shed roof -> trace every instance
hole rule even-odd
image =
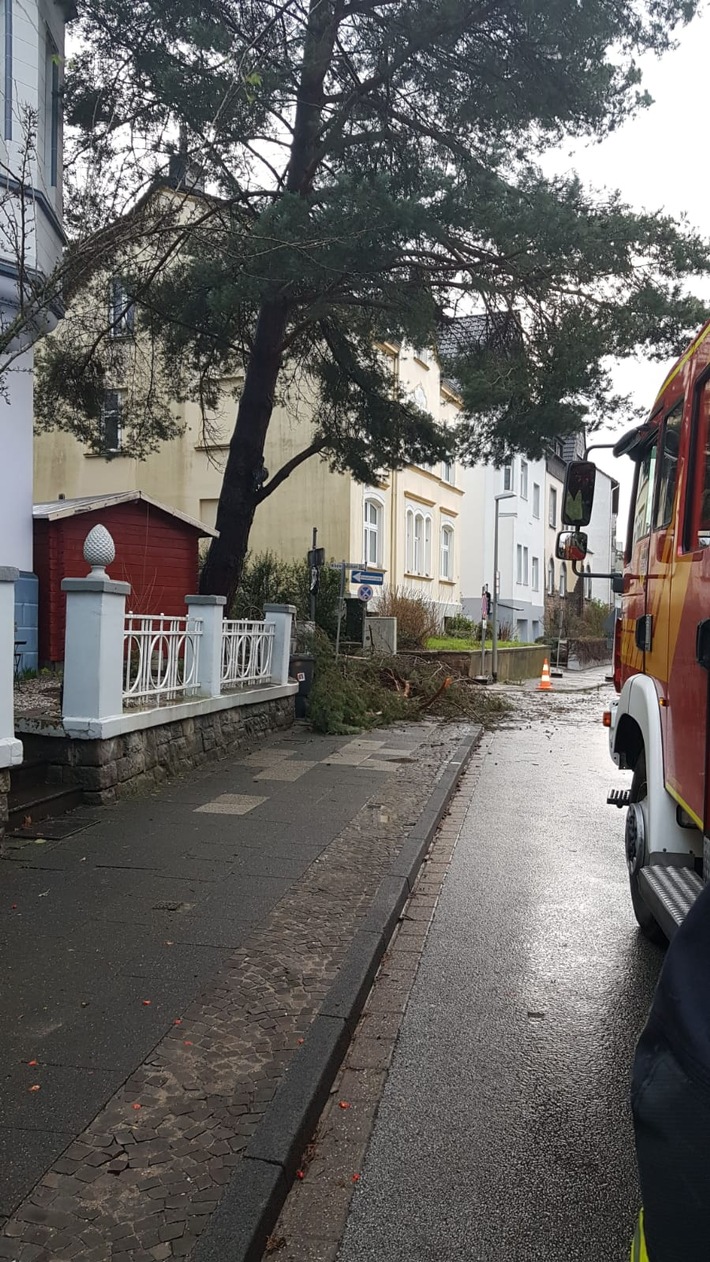
[[[218,537],[219,532],[175,509],[159,502],[139,490],[135,490],[40,503],[33,506],[33,516],[35,520],[57,521],[86,513],[140,501],[182,522],[203,536]]]

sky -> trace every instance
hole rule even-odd
[[[677,34],[678,47],[661,58],[645,57],[641,62],[645,85],[655,103],[600,144],[565,146],[543,163],[548,173],[576,170],[584,183],[595,188],[617,188],[635,209],[664,210],[678,218],[685,212],[691,227],[710,237],[710,184],[705,144],[706,77],[710,39],[710,11],[705,12]],[[619,362],[614,373],[616,388],[633,395],[635,405],[650,408],[672,362],[628,360]],[[628,458],[616,460],[610,452],[596,452],[593,457],[598,466],[620,480],[619,536],[625,535],[633,467]],[[624,432],[623,427],[595,434],[593,442],[614,441]],[[697,284],[696,293],[710,302],[710,281]]]

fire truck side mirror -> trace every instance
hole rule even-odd
[[[624,581],[623,574],[619,573],[612,574],[612,592],[615,594],[623,594],[624,588]]]
[[[578,562],[584,561],[588,551],[588,535],[581,531],[564,531],[558,533],[556,543],[556,555],[559,560]]]
[[[578,461],[568,464],[563,495],[562,514],[562,524],[575,528],[583,527],[589,524],[592,513],[596,474],[596,466],[590,461]]]

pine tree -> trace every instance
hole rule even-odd
[[[565,136],[601,137],[646,103],[635,58],[670,47],[674,27],[693,18],[696,0],[437,0],[170,0],[83,0],[78,27],[83,50],[67,70],[67,108],[91,182],[73,205],[77,229],[102,225],[106,190],[119,188],[127,202],[145,184],[169,142],[177,142],[188,170],[199,170],[211,195],[159,267],[134,268],[133,293],[143,327],[149,329],[164,379],[198,393],[208,409],[223,375],[241,368],[244,376],[217,515],[217,530],[202,576],[203,590],[231,595],[238,583],[255,512],[300,460],[317,456],[367,482],[381,469],[441,458],[452,439],[396,389],[376,348],[383,339],[444,348],[444,369],[458,381],[464,405],[459,456],[500,462],[514,449],[537,455],[549,439],[625,406],[610,392],[607,358],[640,351],[664,356],[678,349],[702,316],[701,305],[683,290],[684,279],[708,269],[709,248],[693,231],[659,213],[635,213],[615,194],[594,198],[575,177],[546,179],[539,166],[542,152]],[[300,374],[318,394],[312,441],[300,457],[265,480],[264,445],[276,398]],[[82,389],[76,362],[62,375],[62,349],[52,350],[40,394],[47,418],[69,399],[82,432],[98,424],[98,389]],[[448,317],[471,310],[486,313],[495,336],[459,341],[439,337]],[[157,407],[144,413],[163,437]]]

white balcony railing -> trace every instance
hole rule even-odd
[[[129,613],[125,617],[124,638],[124,704],[172,699],[193,694],[198,689],[200,641],[203,629],[202,619],[192,617],[143,616]]]
[[[224,620],[222,632],[222,663],[221,678],[222,686],[226,688],[269,683],[271,679],[274,639],[274,626],[260,621]]]

